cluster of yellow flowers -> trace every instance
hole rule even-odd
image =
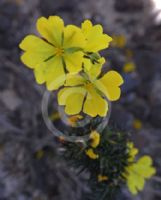
[[[26,36],[20,44],[20,47],[24,52],[21,58],[22,61],[25,65],[34,70],[34,73],[37,83],[41,84],[45,83],[48,90],[53,91],[58,89],[58,102],[60,106],[64,106],[66,114],[73,115],[69,120],[69,122],[74,128],[76,120],[81,118],[80,111],[93,117],[98,115],[102,117],[106,116],[108,109],[108,101],[115,101],[119,99],[121,92],[120,87],[123,83],[123,80],[120,74],[115,71],[110,71],[102,75],[102,68],[106,58],[100,56],[100,51],[109,47],[109,43],[113,40],[111,37],[103,33],[103,29],[101,25],[93,25],[90,20],[85,20],[80,27],[73,25],[64,25],[64,21],[59,16],[51,16],[48,18],[42,17],[37,20],[37,29],[40,34],[40,37],[33,35]],[[136,161],[135,162],[135,157],[138,151],[133,145],[132,143],[128,143],[129,154],[130,156],[128,161],[129,163],[125,170],[124,177],[126,178],[129,189],[133,194],[135,194],[144,187],[145,179],[150,178],[155,173],[155,169],[152,166],[152,161],[149,156],[145,156]],[[89,147],[85,150],[85,154],[91,159],[95,160],[100,158],[100,155],[96,151],[100,143],[100,134],[93,130],[90,135],[90,142]],[[124,70],[127,72],[134,70],[135,66],[130,64],[126,65]],[[103,175],[98,175],[98,182],[108,181],[108,177]],[[120,47],[124,46],[126,41],[121,38],[118,42]],[[55,118],[60,116],[51,116]],[[65,139],[59,138],[63,141]],[[43,155],[37,155],[40,157]]]
[[[116,71],[109,71],[102,77],[102,67],[105,62],[104,58],[100,56],[99,51],[107,48],[112,40],[112,38],[106,34],[103,33],[103,29],[101,25],[93,25],[90,20],[85,20],[80,27],[73,25],[69,25],[65,26],[63,20],[57,16],[51,16],[48,18],[42,17],[37,20],[37,29],[41,36],[40,38],[34,35],[27,35],[20,44],[20,48],[25,52],[21,57],[22,62],[31,69],[33,69],[36,80],[38,84],[46,83],[47,89],[50,90],[60,90],[58,94],[58,104],[65,106],[65,112],[69,115],[74,115],[78,114],[82,111],[87,114],[93,117],[98,115],[102,117],[107,115],[108,108],[108,101],[114,101],[119,99],[121,91],[120,92],[120,87],[123,82],[122,78]]]
[[[125,169],[125,171],[123,174],[124,177],[127,181],[127,185],[129,189],[130,192],[135,195],[140,191],[143,190],[145,184],[145,180],[150,178],[156,173],[156,169],[152,166],[152,160],[150,156],[144,156],[140,158],[140,159],[136,161],[136,156],[138,153],[139,152],[137,148],[135,148],[133,143],[132,142],[128,142],[127,146],[129,158],[128,161],[128,165]],[[86,149],[86,154],[89,158],[94,160],[99,158],[99,156],[98,154],[94,152],[94,150],[100,143],[100,135],[98,132],[94,131],[92,131],[90,135],[91,142],[90,146],[92,147],[87,150]],[[108,177],[100,174],[99,176],[98,174],[98,182],[108,181]]]
[[[156,173],[156,169],[153,167],[152,166],[152,160],[150,156],[144,156],[140,158],[140,159],[136,161],[135,158],[138,153],[138,149],[133,146],[135,145],[131,142],[128,143],[129,155],[129,160],[128,158],[129,165],[126,167],[124,175],[127,181],[127,185],[131,193],[135,195],[136,194],[140,191],[143,190],[145,184],[145,180],[150,178]]]

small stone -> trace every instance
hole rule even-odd
[[[0,93],[1,101],[5,104],[7,108],[13,111],[21,104],[21,101],[17,96],[14,91],[10,90],[6,90]]]
[[[134,12],[142,10],[144,5],[143,2],[143,0],[136,0],[138,1],[130,0],[120,0],[122,1],[118,0],[115,0],[115,6],[114,4],[115,10],[116,10],[120,12]]]
[[[153,105],[160,104],[161,102],[161,77],[157,78],[159,79],[154,80],[151,87],[151,91],[149,95],[150,95],[150,100]]]
[[[159,128],[161,128],[161,104],[159,105],[153,106],[151,110],[150,121],[154,127]]]
[[[52,3],[54,2],[50,0],[46,0],[44,3],[44,0],[40,0],[40,9],[43,15],[47,17],[51,15],[54,15],[55,11],[59,11],[58,12],[62,11],[66,11],[71,12],[73,10],[74,0],[66,1],[67,0],[62,0],[55,2],[57,3]]]
[[[0,34],[2,32],[6,32],[10,29],[12,21],[11,23],[11,20],[6,16],[0,15],[0,22],[1,20],[0,27]]]
[[[139,86],[140,82],[140,80],[139,80],[137,75],[135,74],[123,74],[124,83],[121,88],[123,93],[128,93],[134,91]]]
[[[141,120],[145,120],[149,117],[150,111],[150,105],[148,105],[148,104],[144,99],[137,97],[131,102],[129,103],[131,104],[126,105],[127,110],[131,112],[136,116],[134,117],[141,119]]]
[[[1,13],[6,16],[8,17],[12,17],[17,15],[18,11],[18,5],[17,7],[16,3],[9,1],[11,2],[5,2],[2,4],[0,9],[2,9]]]
[[[9,86],[10,82],[10,78],[7,70],[2,70],[1,68],[1,72],[0,73],[1,73],[0,84],[0,91],[4,90],[5,88]],[[0,66],[1,67],[2,67],[2,63]]]
[[[143,81],[144,84],[145,80],[148,84],[151,79],[152,81],[152,79],[155,74],[157,69],[157,65],[156,61],[158,57],[159,56],[154,53],[150,51],[145,51],[137,50],[135,54],[135,62],[137,67],[137,71]],[[136,39],[135,43],[137,44],[138,39],[137,41]],[[140,48],[141,50],[141,47]]]
[[[112,108],[112,114],[111,112],[110,122],[113,126],[118,128],[119,129],[123,131],[127,131],[131,130],[133,124],[134,118],[132,114],[126,111],[121,107],[118,105],[114,105]]]

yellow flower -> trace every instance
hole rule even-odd
[[[68,118],[68,123],[73,127],[77,126],[76,125],[76,122],[84,117],[80,115],[75,115]]]
[[[112,41],[112,38],[106,34],[103,34],[103,30],[102,26],[98,24],[93,26],[91,22],[92,21],[86,20],[82,23],[82,31],[85,37],[87,42],[84,48],[84,51],[87,52],[97,52],[108,47],[110,42]]]
[[[49,116],[50,120],[55,121],[55,120],[59,120],[61,116],[60,115],[58,112],[55,112],[53,113]]]
[[[99,155],[95,153],[94,152],[92,148],[89,148],[91,149],[86,150],[86,154],[89,158],[94,159],[94,160],[99,158]]]
[[[112,39],[113,37],[112,46],[120,48],[124,48],[126,45],[127,41],[124,35],[114,35],[113,34]]]
[[[137,148],[135,148],[133,143],[132,142],[128,142],[127,147],[128,145],[128,152],[129,150],[128,154],[129,152],[129,157],[128,161],[130,162],[134,162],[135,158],[138,153],[139,152]]]
[[[100,134],[96,131],[92,131],[90,135],[91,142],[91,146],[94,148],[96,148],[100,143]]]
[[[82,51],[86,43],[84,36],[80,28],[73,25],[64,26],[64,22],[60,17],[56,16],[51,16],[48,18],[42,17],[37,20],[37,29],[40,34],[42,38],[32,35],[28,35],[20,44],[20,48],[26,52],[21,56],[22,62],[30,68],[34,69],[34,73],[36,78],[36,81],[40,84],[46,82],[48,90],[53,90],[57,89],[64,84],[65,78],[65,71],[72,72],[77,72],[81,71],[82,67],[83,57],[84,55]]]
[[[38,150],[36,153],[36,158],[39,159],[43,158],[45,154],[46,153],[42,150]]]
[[[108,177],[107,176],[99,175],[98,176],[98,182],[101,182],[109,180],[108,179]]]
[[[134,63],[132,62],[128,62],[130,63],[126,63],[123,68],[123,70],[125,73],[129,73],[135,71],[136,67]]]
[[[131,59],[134,55],[133,51],[130,49],[126,49],[126,54],[127,58],[130,58]]]
[[[128,145],[129,154],[129,158],[128,160],[129,164],[125,169],[125,173],[122,175],[126,178],[127,182],[127,185],[131,193],[135,195],[136,194],[140,191],[143,190],[145,184],[145,180],[149,178],[155,174],[156,172],[155,168],[153,167],[152,166],[152,159],[148,156],[144,156],[137,161],[135,161],[135,158],[138,153],[138,149],[133,146],[135,145],[131,142],[128,142],[127,147]]]
[[[125,177],[127,180],[127,185],[129,189],[132,194],[136,195],[138,192],[139,191],[143,190],[145,184],[145,180],[150,178],[156,173],[156,169],[153,167],[152,166],[152,159],[148,156],[144,156],[137,161],[137,162],[130,165],[126,168],[126,173]]]
[[[95,63],[88,71],[88,67],[84,66],[85,70],[86,73],[74,74],[69,74],[67,77],[65,85],[66,87],[60,90],[58,94],[58,101],[59,105],[64,105],[65,107],[65,111],[68,115],[72,115],[80,113],[82,111],[92,117],[96,117],[98,115],[102,117],[106,116],[108,109],[108,104],[107,99],[111,101],[114,101],[119,99],[121,92],[120,87],[119,87],[123,82],[121,75],[114,71],[111,71],[107,73],[102,77],[101,78],[97,78],[100,74],[102,63],[105,59],[101,58],[97,61],[100,63]]]
[[[138,130],[140,130],[142,127],[142,123],[139,119],[135,119],[133,122],[133,127]]]

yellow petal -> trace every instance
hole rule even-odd
[[[84,58],[83,60],[83,64],[86,72],[87,71],[88,72],[91,68],[92,67],[92,63],[90,59],[91,58]]]
[[[136,185],[138,190],[140,190],[140,191],[144,189],[145,181],[143,177],[138,175],[136,179],[137,179],[137,185]]]
[[[79,87],[74,87],[70,88],[63,88],[58,94],[58,101],[59,105],[65,105],[65,110],[66,114],[70,115],[74,115],[80,113],[80,112],[82,109],[83,102],[86,92],[87,91],[83,88]]]
[[[71,53],[66,53],[64,56],[64,58],[67,70],[72,73],[78,72],[81,71],[82,67],[83,59],[83,52],[77,52],[70,54]]]
[[[146,170],[142,168],[141,170],[140,168],[140,171],[143,177],[146,178],[150,178],[154,175],[156,174],[156,169],[154,167],[150,167],[146,169]]]
[[[98,182],[101,182],[109,180],[108,179],[108,177],[107,176],[99,175],[98,176]]]
[[[68,121],[69,125],[73,127],[76,127],[77,123],[77,121],[78,121],[84,117],[80,115],[74,115],[70,117],[69,117],[67,121]]]
[[[46,66],[43,62],[42,64],[38,65],[37,66],[34,70],[34,72],[35,78],[37,83],[40,84],[44,83],[46,81],[45,74]]]
[[[150,165],[148,166],[152,165],[152,161],[153,162],[151,157],[149,156],[144,156],[140,158],[138,162],[140,163],[138,164],[145,166],[146,165]]]
[[[90,86],[87,86],[87,89],[88,93],[84,104],[83,111],[85,113],[91,116],[92,117],[96,117],[98,115],[102,117],[106,116],[108,110],[108,106],[107,101],[100,96],[96,91],[92,85],[88,85]]]
[[[92,24],[90,20],[85,20],[82,24],[82,30],[83,34],[87,37],[88,36],[90,29],[91,31],[92,25]]]
[[[35,68],[46,59],[46,55],[44,54],[41,55],[36,53],[30,52],[26,52],[21,56],[21,60],[24,64],[30,68],[34,69]]]
[[[25,37],[19,45],[22,50],[26,51],[21,57],[22,62],[26,65],[31,68],[35,68],[37,65],[38,64],[42,63],[42,62],[55,53],[55,48],[46,42],[39,38],[33,35],[28,35],[30,36]]]
[[[136,195],[138,192],[136,186],[137,186],[135,182],[136,177],[134,176],[135,177],[131,176],[130,176],[127,181],[127,185],[129,189],[130,192],[134,195]]]
[[[143,157],[138,160],[138,161],[134,166],[134,170],[138,171],[141,176],[145,178],[149,178],[155,174],[156,173],[156,169],[153,167],[152,166],[152,159],[148,156],[143,156]]]
[[[80,75],[76,73],[68,73],[66,77],[65,87],[66,86],[76,86],[83,85],[85,83],[85,79]]]
[[[101,72],[102,66],[105,62],[105,60],[102,56],[100,59],[99,58],[97,62],[99,63],[91,63],[90,59],[84,58],[84,62],[83,60],[85,70],[87,74],[88,74],[91,79],[92,80],[96,79],[100,74]]]
[[[94,160],[99,158],[99,155],[94,152],[93,149],[88,149],[87,151],[86,149],[86,154],[89,158],[94,159]]]
[[[85,51],[90,52],[98,52],[100,50],[104,49],[108,47],[110,42],[112,41],[112,38],[106,34],[103,34],[103,30],[101,25],[98,25],[92,26],[92,23],[88,20],[87,20],[83,23],[82,24],[82,31],[84,34],[86,38],[87,42],[87,43],[85,47]]]
[[[91,142],[91,146],[94,148],[96,148],[100,143],[100,134],[96,131],[92,131],[90,135]]]
[[[133,162],[134,161],[136,156],[138,153],[139,152],[137,148],[134,147],[134,143],[130,142],[128,142],[127,145],[129,149],[129,156],[128,160],[129,162]]]
[[[26,51],[30,51],[42,53],[51,53],[53,51],[54,47],[38,37],[34,35],[29,35],[25,37],[22,41],[19,46],[22,50]]]
[[[45,63],[46,66],[45,77],[48,90],[55,90],[57,89],[64,84],[66,76],[64,70],[63,63],[61,57],[57,56],[55,56],[55,57],[49,60]]]
[[[54,46],[59,47],[62,45],[62,36],[64,28],[64,23],[62,19],[60,17],[56,16],[50,16],[48,19],[44,17],[39,18],[37,21],[37,29],[38,31],[41,35],[44,38],[49,42],[54,45]]]
[[[85,39],[84,35],[82,34],[81,29],[73,25],[69,25],[65,27],[64,32],[64,41],[63,46],[65,49],[68,48],[74,48],[72,47],[82,48],[84,47],[86,42]]]
[[[120,74],[114,71],[109,71],[111,72],[106,73],[102,78],[97,81],[96,82],[97,88],[103,92],[109,100],[114,101],[119,99],[121,94],[121,91],[119,87],[123,82],[123,80]]]
[[[136,148],[134,148],[130,150],[129,157],[128,161],[131,162],[133,162],[135,158],[135,157],[138,153],[138,149]]]

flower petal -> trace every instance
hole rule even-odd
[[[138,175],[135,179],[137,179],[137,185],[136,186],[139,191],[143,190],[145,183],[145,181],[143,177]]]
[[[149,166],[152,165],[152,161],[153,162],[151,157],[147,156],[144,156],[140,158],[138,162],[139,162],[139,164],[144,166],[147,165]]]
[[[70,115],[74,115],[80,113],[82,109],[83,102],[86,92],[86,90],[84,88],[80,87],[73,87],[71,88],[63,88],[58,94],[58,101],[59,105],[65,105],[65,110],[66,114]]]
[[[43,62],[46,58],[45,53],[44,55],[40,55],[36,53],[30,52],[25,52],[21,57],[21,61],[27,66],[32,69],[36,68],[39,64]]]
[[[65,74],[63,65],[62,58],[58,56],[55,56],[55,57],[51,59],[46,62],[46,68],[45,75],[46,83],[48,90],[55,90],[57,89],[64,84],[66,76]]]
[[[87,20],[82,23],[82,31],[84,34],[87,40],[87,43],[85,47],[85,51],[90,52],[98,52],[100,50],[104,49],[108,47],[110,42],[112,41],[112,38],[106,34],[103,34],[103,30],[101,25],[96,25],[92,26],[92,23],[88,20]]]
[[[64,58],[67,70],[72,73],[78,72],[81,71],[82,67],[83,59],[83,52],[76,52],[71,54],[67,53],[63,56],[65,57]]]
[[[100,96],[92,86],[88,88],[88,93],[84,104],[83,111],[85,113],[91,116],[92,117],[96,117],[98,115],[102,117],[106,116],[108,110],[108,106],[107,101]]]
[[[103,92],[109,100],[114,101],[119,99],[121,94],[121,91],[119,87],[123,82],[123,80],[120,74],[114,71],[109,71],[111,72],[106,73],[102,78],[96,81],[97,88]]]
[[[37,66],[34,70],[34,72],[35,78],[37,83],[40,84],[44,83],[46,81],[45,74],[46,66],[43,62],[42,64],[38,65]]]
[[[85,152],[88,157],[94,160],[99,158],[99,155],[95,153],[93,149],[91,148],[85,151]]]
[[[130,174],[130,176],[129,176],[127,181],[127,185],[130,191],[133,195],[136,195],[138,193],[137,189],[136,185],[137,187],[137,182],[136,184],[137,179],[135,182],[136,177],[134,176],[136,175]]]
[[[139,172],[140,176],[144,177],[145,178],[149,178],[155,174],[156,173],[156,169],[153,167],[152,166],[152,161],[151,157],[147,156],[142,156],[144,157],[141,157],[138,161],[136,165],[134,165],[134,169]]]
[[[41,35],[44,38],[49,42],[53,44],[54,46],[59,47],[62,45],[62,35],[64,28],[64,23],[62,19],[60,17],[56,16],[50,16],[48,19],[44,17],[39,18],[37,21],[37,29],[38,31]]]
[[[68,73],[66,77],[65,87],[66,86],[76,86],[83,85],[85,82],[84,78],[80,75],[76,73]]]
[[[38,37],[34,35],[29,35],[25,37],[22,41],[19,46],[22,50],[27,51],[32,51],[41,53],[43,52],[44,54],[44,52],[48,53],[52,51],[53,51],[54,47]]]
[[[98,146],[100,143],[100,134],[96,131],[92,131],[90,135],[91,144],[90,145],[94,148],[98,147]]]
[[[93,25],[92,24],[90,20],[85,20],[82,24],[82,31],[85,36],[88,37],[89,33],[90,33],[89,30],[91,30]]]
[[[39,38],[33,35],[28,35],[30,36],[25,37],[19,45],[22,50],[26,51],[21,57],[22,62],[26,65],[31,68],[35,68],[36,66],[55,53],[55,48],[51,45]]]
[[[64,40],[63,47],[66,49],[75,47],[82,48],[84,47],[86,42],[85,39],[84,35],[82,34],[81,29],[73,25],[69,25],[65,27],[64,32]]]
[[[84,62],[84,68],[86,72],[89,76],[91,79],[92,80],[96,79],[100,74],[101,72],[102,66],[105,62],[105,60],[102,56],[99,60],[98,58],[98,63],[91,63],[90,59],[84,58],[83,64]]]

